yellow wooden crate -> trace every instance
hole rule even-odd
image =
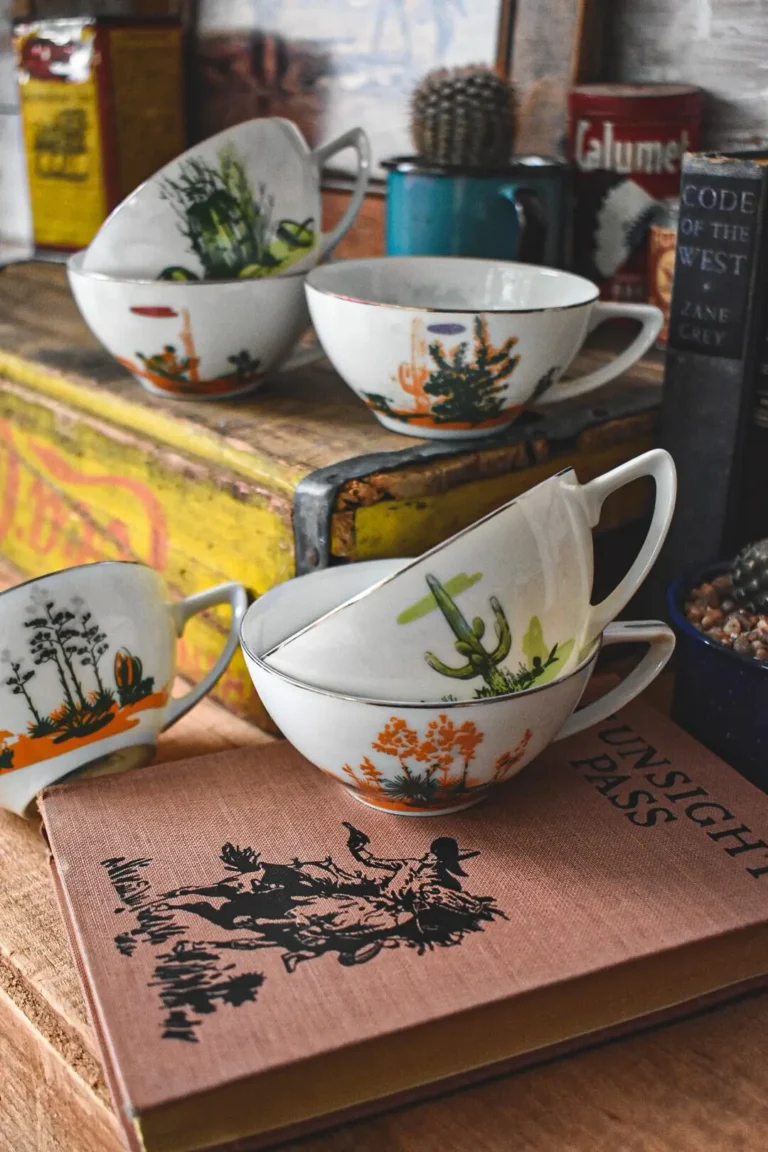
[[[131,558],[150,564],[164,574],[175,596],[185,595],[224,580],[237,579],[255,596],[291,576],[339,562],[416,554],[570,463],[584,481],[653,445],[660,397],[660,369],[654,361],[641,363],[625,381],[580,404],[561,405],[515,426],[509,433],[475,442],[431,442],[399,436],[384,430],[326,365],[277,380],[248,402],[174,402],[151,397],[100,349],[78,316],[61,268],[31,264],[7,268],[0,277],[0,552],[28,576],[107,558]],[[215,660],[226,618],[213,611],[192,621],[181,645],[180,670],[194,680]],[[215,692],[234,711],[267,724],[239,654]],[[607,506],[601,528],[637,521],[646,512],[648,489],[633,486]],[[582,359],[581,370],[612,354],[598,349]]]

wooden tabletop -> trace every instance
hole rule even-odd
[[[258,405],[249,397],[210,402],[189,400],[174,405],[145,391],[100,345],[83,322],[67,284],[65,269],[55,265],[30,263],[7,267],[0,277],[0,375],[11,384],[28,385],[60,402],[188,451],[193,447],[200,458],[234,467],[248,477],[291,492],[297,481],[311,471],[362,455],[401,452],[423,442],[385,429],[334,372],[327,361],[268,380],[258,394]],[[615,382],[600,390],[600,400],[642,389],[661,394],[662,362],[659,353],[652,351]],[[572,366],[572,374],[590,371],[608,362],[628,340],[626,333],[607,330],[595,338]],[[555,407],[561,413],[582,405],[583,401],[565,401]],[[489,446],[468,443],[461,451],[471,453]],[[505,442],[490,439],[489,451],[498,452]]]
[[[764,1152],[768,1127],[768,995],[762,995],[533,1069],[291,1145],[285,1152],[723,1152]],[[119,1152],[121,1144],[73,964],[59,918],[39,827],[0,811],[0,1152]],[[235,746],[264,744],[272,738],[206,700],[161,739],[160,759],[171,760]],[[0,563],[0,586],[11,579]]]

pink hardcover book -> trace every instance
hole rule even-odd
[[[449,818],[397,818],[361,806],[282,742],[48,789],[41,802],[58,890],[126,1143],[149,1152],[180,1152],[204,1148],[252,1149],[512,1067],[761,985],[768,974],[768,799],[661,715],[638,703],[613,720],[552,748],[478,808]]]

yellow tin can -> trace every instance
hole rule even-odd
[[[15,24],[13,39],[23,125],[35,244],[42,248],[77,249],[88,244],[111,209],[150,175],[185,149],[185,130],[182,32],[179,20],[145,21],[88,17],[67,19],[26,21]]]

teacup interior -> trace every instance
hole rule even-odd
[[[316,268],[309,276],[308,283],[315,290],[364,303],[443,311],[534,311],[582,306],[596,299],[599,293],[596,286],[584,278],[553,269],[509,262],[446,257],[391,257],[366,260],[345,261]]]
[[[267,592],[252,604],[245,616],[241,630],[243,643],[254,656],[261,657],[290,636],[377,582],[392,575],[410,562],[406,559],[386,559],[336,567],[289,580]]]
[[[241,640],[246,651],[260,663],[265,670],[273,671],[263,659],[275,646],[323,615],[408,565],[412,561],[402,558],[363,562],[331,568],[288,580],[265,593],[250,606],[241,624]],[[601,644],[601,639],[591,643],[579,653],[578,664],[571,675],[594,657]]]

